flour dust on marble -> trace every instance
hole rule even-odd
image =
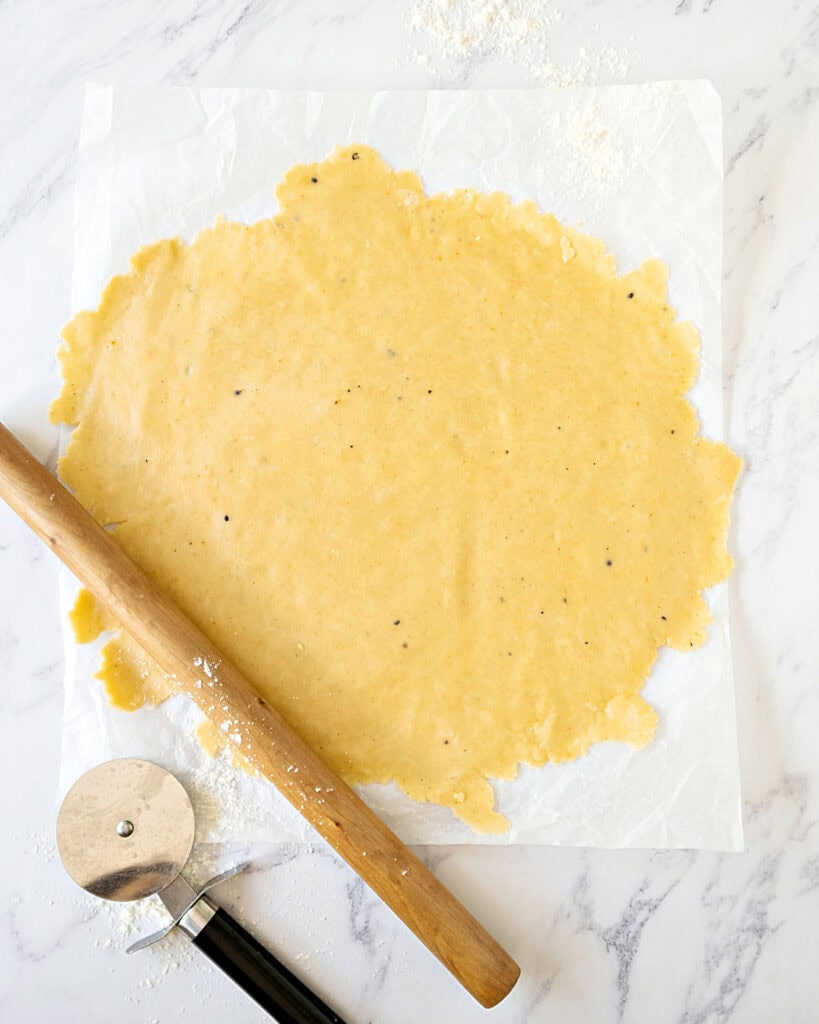
[[[566,87],[588,85],[602,80],[622,81],[630,71],[631,61],[628,51],[606,44],[596,47],[582,46],[566,61],[557,61],[553,53],[554,31],[563,18],[563,9],[549,0],[413,0],[407,5],[406,22],[414,37],[423,36],[423,43],[410,54],[410,62],[427,68],[437,77],[444,73],[441,63],[452,65],[474,64],[494,60],[513,64],[527,73],[533,84]]]

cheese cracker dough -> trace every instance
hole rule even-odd
[[[703,642],[709,613],[700,593],[730,573],[724,537],[739,460],[727,447],[700,437],[694,409],[684,396],[698,372],[698,334],[668,306],[665,265],[653,260],[621,277],[603,244],[503,195],[466,190],[426,197],[416,173],[392,171],[371,149],[346,147],[319,164],[293,167],[278,188],[280,214],[249,226],[220,220],[189,244],[167,239],[137,252],[128,273],[109,282],[97,311],[79,313],[66,327],[60,357],[65,384],[51,417],[76,426],[59,470],[80,500],[299,731],[320,755],[351,783],[394,782],[413,799],[445,805],[480,833],[504,831],[489,779],[514,777],[520,763],[573,760],[604,739],[644,746],[655,732],[656,713],[639,694],[662,644],[685,651]],[[106,645],[101,674],[113,704],[127,708],[162,699],[175,688],[128,638],[121,634]],[[91,603],[74,615],[88,637]]]

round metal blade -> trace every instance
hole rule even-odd
[[[180,873],[191,852],[195,826],[193,809],[186,791],[172,774],[151,762],[137,759],[117,759],[99,765],[78,779],[66,795],[58,814],[56,834],[58,849],[64,866],[76,883],[96,896],[117,901],[132,901],[159,892]]]

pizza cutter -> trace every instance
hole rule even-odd
[[[174,775],[154,763],[138,759],[117,759],[101,764],[79,778],[66,795],[58,814],[56,834],[58,850],[65,868],[76,883],[95,896],[114,901],[135,901],[156,893],[172,917],[171,925],[133,944],[127,951],[132,953],[161,939],[176,927],[280,1024],[344,1024],[343,1020],[240,925],[205,894],[210,888],[243,870],[244,863],[210,879],[203,887],[195,888],[182,873],[193,847],[195,824],[193,807],[186,791]]]

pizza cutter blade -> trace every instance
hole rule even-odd
[[[176,927],[281,1024],[345,1024],[342,1020],[222,908],[218,908],[204,892],[244,868],[243,864],[213,878],[203,887],[195,888],[182,873],[192,850],[195,831],[194,811],[185,789],[171,773],[147,760],[118,759],[97,766],[75,782],[62,803],[57,820],[57,846],[65,868],[76,883],[95,896],[116,901],[134,901],[157,893],[173,919],[169,927],[132,945],[129,953],[158,941]]]

